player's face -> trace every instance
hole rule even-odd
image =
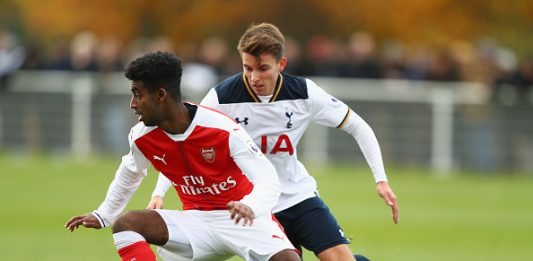
[[[273,55],[266,53],[261,54],[257,57],[247,53],[242,53],[243,69],[246,76],[252,89],[257,95],[264,96],[272,95],[280,72],[285,68],[287,58],[283,57],[278,62]]]
[[[146,87],[142,81],[131,81],[131,87],[132,97],[130,102],[130,106],[134,111],[136,115],[139,115],[139,121],[143,121],[146,126],[157,126],[161,120],[160,117],[161,113],[156,109],[158,109],[156,97],[156,92],[152,92]]]

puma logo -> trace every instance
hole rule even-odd
[[[153,155],[153,159],[156,160],[161,161],[164,165],[168,165],[167,164],[164,158],[165,158],[166,154],[165,155],[164,153],[162,157],[156,156],[158,155]]]
[[[277,235],[272,235],[273,240],[274,239],[278,239],[283,240],[283,237],[281,237]]]

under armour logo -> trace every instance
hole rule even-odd
[[[244,123],[244,125],[248,125],[248,117],[244,117],[244,120],[241,121],[239,117],[236,117],[235,120],[239,123]]]
[[[162,157],[156,156],[158,155],[153,155],[153,158],[154,160],[158,160],[161,161],[164,165],[168,165],[167,164],[164,158],[165,158],[166,154],[162,154],[164,155]]]
[[[293,112],[289,112],[287,107],[286,111],[285,116],[289,119],[287,123],[286,122],[286,127],[288,128],[292,128],[293,125],[291,121],[292,121],[291,116],[292,118]]]

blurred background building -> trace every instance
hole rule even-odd
[[[429,167],[445,172],[455,169],[471,169],[489,173],[500,170],[533,173],[533,16],[533,1],[512,0],[462,1],[445,0],[431,1],[404,0],[381,1],[365,0],[223,1],[207,0],[197,1],[173,0],[103,1],[53,0],[47,1],[5,0],[0,2],[0,152],[25,154],[34,153],[72,154],[83,157],[96,153],[124,154],[127,150],[126,134],[135,120],[129,109],[129,88],[121,72],[128,61],[146,52],[164,50],[176,53],[184,62],[183,88],[188,98],[196,102],[220,79],[241,70],[240,56],[236,51],[237,39],[250,24],[266,21],[278,25],[287,37],[288,73],[307,76],[344,101],[370,123],[377,135],[387,164]],[[336,131],[317,128],[312,130],[301,145],[304,159],[314,161],[353,161],[356,149],[345,140],[351,138]]]

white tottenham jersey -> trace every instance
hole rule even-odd
[[[157,127],[147,127],[141,122],[132,128],[129,137],[130,153],[124,156],[104,201],[94,214],[104,226],[109,225],[124,209],[127,203],[140,184],[150,165],[171,180],[183,205],[183,210],[212,210],[227,209],[226,204],[231,200],[240,201],[250,206],[257,216],[268,214],[277,201],[280,190],[280,186],[275,169],[239,124],[219,112],[196,105],[185,104],[196,113],[189,127],[183,134],[170,134]]]
[[[326,126],[339,128],[351,134],[357,141],[372,171],[376,182],[387,180],[382,161],[379,145],[370,127],[343,102],[330,95],[309,79],[284,74],[280,74],[274,93],[269,100],[264,97],[258,97],[252,90],[242,72],[228,78],[212,89],[208,93],[200,104],[217,109],[233,118],[242,125],[262,151],[276,168],[282,187],[282,192],[278,203],[273,209],[274,213],[284,210],[314,195],[317,188],[315,179],[310,175],[301,162],[298,161],[296,147],[309,124],[313,122]],[[153,195],[163,195],[164,187],[159,184],[165,181],[159,181]]]

